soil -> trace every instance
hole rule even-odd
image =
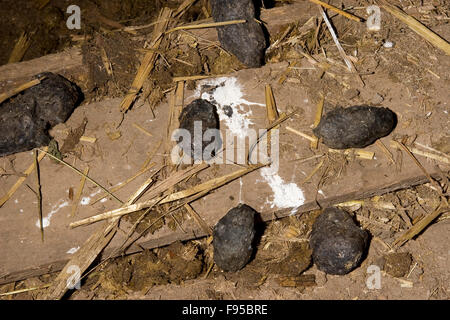
[[[439,206],[441,199],[434,185],[427,183],[421,185],[339,205],[350,213],[359,226],[370,234],[370,243],[360,266],[346,275],[326,275],[313,264],[308,243],[313,223],[321,211],[314,210],[259,224],[255,254],[244,268],[236,272],[224,272],[213,263],[213,238],[208,236],[151,249],[107,260],[94,269],[83,279],[81,289],[69,293],[68,299],[450,299],[449,259],[450,227],[449,213],[444,213],[422,232],[397,250],[392,249],[393,242],[406,230]],[[7,63],[13,46],[23,31],[30,35],[31,43],[22,60],[28,60],[75,46],[82,48],[84,62],[89,66],[89,73],[77,82],[85,97],[84,106],[93,101],[107,101],[93,111],[80,106],[66,125],[59,125],[51,132],[69,161],[80,168],[90,165],[92,171],[105,178],[103,183],[109,187],[127,178],[126,170],[140,167],[152,152],[164,159],[163,151],[157,148],[163,126],[156,127],[151,142],[140,138],[130,123],[139,123],[143,115],[152,120],[166,112],[167,92],[174,88],[172,77],[205,74],[226,74],[246,68],[235,57],[218,46],[183,33],[162,43],[160,56],[124,126],[118,129],[120,115],[109,107],[110,98],[121,97],[128,91],[151,36],[152,26],[131,32],[119,30],[123,27],[145,25],[154,21],[161,7],[177,8],[181,1],[130,0],[126,1],[75,1],[82,9],[83,27],[79,32],[65,28],[65,0],[52,0],[40,10],[32,0],[22,4],[17,11],[17,1],[4,0],[0,9],[0,24],[0,65]],[[266,67],[248,77],[249,88],[271,81],[280,111],[287,113],[298,110],[289,126],[310,133],[314,115],[299,104],[300,99],[313,106],[325,96],[324,113],[339,106],[395,104],[400,113],[394,138],[402,138],[411,147],[416,142],[427,145],[448,156],[450,145],[448,110],[450,75],[450,58],[383,10],[381,32],[368,32],[364,23],[359,24],[328,11],[343,47],[354,63],[365,84],[362,88],[357,78],[347,70],[325,25],[316,19],[304,24],[312,16],[321,17],[315,8],[309,12],[300,12],[298,21],[284,26],[279,33],[271,35]],[[368,179],[358,170],[369,169],[368,165],[354,155],[326,153],[321,145],[316,152],[307,148],[303,140],[282,134],[283,142],[280,151],[292,165],[288,174],[301,170],[303,179],[321,163],[319,158],[304,166],[297,162],[318,154],[326,154],[316,174],[303,185],[317,187],[314,191],[330,188],[339,188],[339,180],[347,173],[354,174],[353,181]],[[450,39],[449,4],[444,0],[394,2],[445,39]],[[166,217],[167,207],[160,206],[153,209],[137,227],[136,232],[145,236],[165,229],[178,230],[180,223],[192,220],[184,209]],[[0,191],[3,196],[31,162],[24,153],[0,158]],[[55,178],[68,183],[66,197],[73,198],[80,179],[63,173],[62,166],[43,161],[43,172],[51,172],[50,177],[42,176],[44,198],[61,191],[61,187],[47,188]],[[58,274],[54,272],[0,286],[0,293],[49,284]],[[377,175],[390,175],[405,169],[407,157],[396,151],[392,155],[396,163],[385,172],[389,160],[377,149],[369,149],[377,151],[377,158],[384,158]],[[214,205],[226,211],[238,203],[239,190],[233,185],[211,195],[222,200]],[[199,0],[180,18],[182,22],[192,22],[210,17],[208,1]],[[31,215],[36,206],[34,195],[23,186],[9,202],[19,199]],[[448,165],[421,157],[420,162],[438,169],[444,190],[448,190]],[[342,6],[356,15],[367,18],[364,1],[344,0]],[[176,192],[215,176],[215,166],[211,173],[195,176],[175,187]],[[40,299],[44,290],[37,290],[6,296],[0,299]],[[374,271],[380,270],[381,288],[372,288],[369,283]],[[124,227],[136,222],[143,212],[139,211],[124,217]],[[96,136],[101,143],[91,145],[79,142],[82,135]],[[120,196],[127,197],[140,185],[132,184],[122,190]],[[100,202],[95,210],[83,212],[83,217],[110,207]],[[244,195],[244,201],[266,201],[259,195]],[[198,85],[196,81],[187,81],[186,86],[191,93]],[[264,111],[255,115],[254,123],[264,122]],[[290,96],[291,90],[302,90],[304,97]],[[86,116],[101,118],[101,122],[84,120]],[[96,229],[87,226],[85,233],[89,235]],[[391,48],[384,46],[387,40],[395,45]],[[27,245],[33,244],[33,240],[21,239]],[[66,230],[68,239],[75,241],[72,234]],[[55,261],[60,257],[54,252],[50,253]],[[290,5],[284,1],[277,1],[277,5]],[[8,202],[2,210],[13,208]],[[48,241],[56,241],[49,232]],[[37,252],[29,255],[41,259]]]

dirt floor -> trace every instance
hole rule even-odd
[[[328,10],[340,42],[365,84],[362,88],[357,77],[348,71],[315,4],[305,4],[309,10],[299,13],[296,21],[284,25],[271,35],[265,66],[259,70],[247,70],[234,56],[222,49],[218,43],[186,32],[162,41],[159,57],[134,106],[126,115],[120,128],[121,115],[116,106],[129,89],[144,54],[149,51],[149,41],[158,12],[165,6],[176,10],[183,1],[154,0],[104,1],[87,0],[71,1],[82,8],[83,28],[75,32],[65,27],[67,1],[28,1],[19,12],[14,1],[6,0],[0,9],[0,28],[0,65],[7,63],[17,39],[25,32],[31,41],[21,61],[29,60],[75,46],[81,49],[88,73],[70,78],[82,88],[85,100],[66,123],[56,126],[51,132],[67,162],[79,168],[90,167],[90,172],[109,187],[113,187],[153,161],[158,164],[148,170],[159,181],[173,174],[165,168],[157,172],[160,163],[166,163],[165,145],[166,121],[153,121],[168,118],[171,95],[176,86],[172,77],[232,74],[245,84],[247,100],[264,103],[258,92],[263,92],[264,83],[271,83],[280,113],[297,112],[287,125],[303,132],[310,132],[317,103],[324,96],[324,113],[338,106],[363,105],[388,106],[399,114],[398,129],[390,136],[412,147],[429,146],[423,150],[444,158],[447,162],[417,157],[427,169],[439,174],[439,184],[445,195],[440,194],[433,182],[338,204],[370,235],[368,252],[358,268],[344,276],[326,275],[313,264],[308,241],[312,225],[321,211],[316,208],[257,224],[257,244],[254,256],[247,266],[235,273],[221,271],[213,262],[212,236],[202,236],[190,241],[177,241],[165,246],[138,244],[120,257],[93,264],[82,280],[81,288],[65,295],[70,299],[450,299],[450,212],[443,213],[418,235],[398,249],[393,243],[400,235],[438,208],[448,196],[450,147],[449,116],[450,57],[430,44],[386,11],[382,11],[382,29],[377,32],[368,32],[365,23],[357,23]],[[340,189],[353,190],[355,184],[362,189],[380,176],[380,180],[419,170],[406,154],[391,148],[388,139],[382,140],[392,153],[392,161],[374,145],[366,149],[376,152],[376,162],[365,162],[353,154],[345,155],[329,152],[322,146],[315,150],[297,136],[289,136],[282,130],[280,151],[287,168],[282,173],[285,180],[300,178],[307,198],[317,200]],[[42,161],[42,183],[48,211],[66,206],[68,217],[80,179],[47,158]],[[147,241],[180,231],[185,224],[197,226],[185,207],[166,217],[166,212],[175,207],[161,205],[150,212],[137,227],[136,234]],[[393,2],[445,39],[450,40],[450,4],[444,0],[409,0]],[[256,192],[239,190],[239,180],[210,196],[212,204],[192,204],[195,210],[204,214],[218,206],[223,213],[242,200],[260,204],[261,211],[270,212],[268,185]],[[53,272],[0,285],[0,299],[42,299],[45,289],[7,295],[10,291],[47,286],[59,273]],[[0,158],[0,195],[5,194],[30,163],[30,155],[25,153]],[[32,218],[19,216],[20,224],[29,219],[36,220],[34,195],[23,185],[0,211],[16,210],[17,202]],[[198,0],[177,18],[180,25],[210,18],[209,1]],[[363,18],[368,19],[366,8],[373,1],[343,0],[330,3]],[[173,191],[183,190],[223,173],[215,166],[211,172],[192,177],[174,187]],[[112,198],[79,212],[76,220],[117,208]],[[19,237],[23,245],[36,245],[39,235],[35,225],[23,228],[25,234],[32,234],[33,240]],[[204,81],[185,81],[185,100],[191,99]],[[142,210],[122,218],[120,233],[126,234],[127,228],[138,220]],[[22,259],[19,253],[12,252],[0,267],[0,274]],[[15,228],[1,238],[5,248],[16,247]],[[265,108],[252,113],[254,126],[265,127]],[[118,193],[124,200],[140,186],[136,180]],[[298,1],[265,1],[266,8],[287,6]],[[60,260],[61,247],[54,251],[42,245],[54,262]],[[29,254],[38,266],[46,261],[37,251]],[[85,193],[97,199],[101,190],[90,185]],[[76,235],[67,233],[66,243],[73,240],[74,253],[83,241],[75,242]],[[79,142],[82,135],[98,138],[98,143]],[[92,225],[83,229],[83,240],[96,230]],[[257,184],[261,177],[257,175],[243,182]],[[59,242],[49,229],[47,241]],[[205,216],[206,223],[212,227],[215,219]],[[58,202],[62,196],[71,205]],[[51,184],[58,180],[63,186]]]

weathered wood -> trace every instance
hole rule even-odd
[[[8,81],[9,82],[18,82],[24,79],[28,79],[37,74],[44,72],[52,72],[67,75],[80,72],[83,66],[81,49],[74,47],[60,53],[52,54],[31,60],[18,63],[7,64],[0,67],[0,82]]]

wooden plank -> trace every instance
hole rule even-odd
[[[15,281],[28,277],[61,270],[71,257],[68,250],[80,246],[98,230],[98,226],[90,226],[68,230],[67,226],[71,221],[65,211],[66,188],[79,182],[79,176],[44,159],[41,169],[45,213],[53,213],[51,225],[46,230],[46,242],[41,244],[34,219],[35,215],[32,195],[24,188],[18,189],[17,197],[5,203],[0,216],[0,283]],[[116,184],[132,176],[147,159],[146,150],[153,150],[152,146],[166,138],[166,125],[169,114],[167,105],[163,104],[155,110],[157,121],[147,120],[152,118],[146,113],[149,108],[137,108],[128,114],[120,128],[122,135],[119,140],[110,141],[103,127],[120,122],[120,113],[111,112],[119,105],[121,99],[113,99],[78,107],[65,125],[76,128],[86,114],[89,119],[88,130],[98,138],[98,149],[93,156],[84,154],[83,160],[88,158],[92,176],[99,179],[102,184]],[[316,201],[318,176],[313,177],[308,184],[300,184],[304,177],[314,169],[314,163],[302,163],[297,167],[294,162],[282,162],[280,166],[284,180],[299,184],[305,194],[306,202],[294,211],[303,212],[338,203],[377,195],[419,184],[427,181],[405,155],[402,171],[397,171],[382,157],[372,160],[353,162],[348,174],[333,183],[323,187],[324,196]],[[192,204],[194,208],[200,212],[208,225],[213,226],[240,198],[239,181],[234,182]],[[269,209],[265,201],[274,194],[266,183],[262,181],[258,171],[251,176],[243,178],[242,201],[253,206],[262,213],[262,219],[266,221],[292,214],[292,209]],[[45,57],[22,63],[18,66],[11,65],[0,67],[0,74],[10,74],[3,81],[19,76],[27,77],[46,70],[76,72],[78,63],[62,65],[54,62],[62,57],[58,54],[49,60]],[[140,245],[151,248],[167,245],[178,240],[188,240],[205,235],[194,222],[185,221],[187,225],[182,224],[187,233],[163,228],[141,240]],[[310,104],[302,102],[308,97],[302,87],[278,86],[273,82],[274,94],[281,112],[289,105],[301,106],[305,119],[312,115],[309,123],[313,123],[314,107]],[[234,74],[241,84],[247,100],[264,103],[264,85],[255,85],[255,79],[269,69],[277,71],[277,65],[271,65],[257,70],[246,69]],[[290,6],[269,10],[282,10],[277,15],[262,11],[262,20],[269,23],[267,28],[272,32],[287,22],[297,21],[299,10],[307,10],[309,4],[305,1]],[[91,206],[80,206],[79,216],[83,218],[117,208],[117,204],[109,201]],[[301,157],[310,156],[309,143],[283,133],[281,144],[286,138],[295,143],[295,153],[299,152]],[[394,97],[386,102],[396,113],[401,113],[404,103],[413,103],[406,98]],[[124,235],[118,231],[102,256],[106,257],[122,243]],[[253,114],[255,123],[254,128],[262,128],[266,125],[257,122],[258,117],[264,119],[265,109],[254,105]],[[135,191],[139,183],[138,179],[122,189],[118,195],[124,199]],[[136,130],[132,130],[133,122],[149,128],[154,136],[135,135]],[[17,170],[26,170],[24,166],[29,159],[26,153],[15,154]],[[7,190],[14,182],[11,177],[2,177],[2,188]],[[232,166],[217,165],[212,174],[220,175]],[[96,195],[96,189],[88,183],[86,193]],[[428,171],[433,173],[433,164],[423,162]],[[213,40],[217,40],[216,30],[208,30]],[[397,134],[410,134],[399,125]],[[167,155],[157,155],[160,166]],[[81,160],[73,159],[77,167],[82,167]],[[28,71],[32,64],[39,64],[39,68]],[[193,92],[186,92],[186,97],[193,98]],[[439,132],[429,132],[438,138]],[[195,205],[204,206],[201,211]],[[23,210],[24,214],[18,214],[19,210]],[[387,83],[393,87],[398,84]],[[127,252],[135,252],[136,248]],[[67,55],[62,61],[67,61]]]
[[[44,72],[52,72],[67,75],[81,72],[83,68],[82,56],[81,49],[76,47],[65,50],[64,52],[48,55],[38,58],[18,63],[7,64],[0,67],[0,82],[8,81],[17,82],[24,79],[28,79],[37,74]]]

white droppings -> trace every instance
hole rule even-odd
[[[305,198],[302,190],[294,183],[285,183],[281,177],[277,174],[269,167],[265,167],[260,170],[261,175],[271,188],[273,192],[273,200],[268,202],[273,209],[274,207],[281,208],[293,208],[292,213],[296,213],[295,212],[297,208],[304,204]]]
[[[80,204],[84,206],[89,204],[91,200],[91,198],[89,197],[83,197],[80,202]]]
[[[25,211],[22,209],[19,210],[21,214],[22,213]]]
[[[254,105],[265,106],[265,104],[251,102],[243,98],[242,88],[235,77],[222,77],[220,78],[204,80],[198,86],[195,92],[194,96],[198,97],[201,93],[201,98],[210,101],[218,106],[217,111],[220,121],[224,121],[229,130],[235,135],[241,138],[245,137],[250,125],[254,123],[249,118],[252,114],[252,110],[245,111],[242,105]],[[202,87],[206,85],[216,88],[208,92],[201,92]],[[225,114],[224,107],[231,108],[232,114],[230,117]]]
[[[109,200],[106,198],[104,198],[99,201],[102,203],[103,203]]]
[[[49,226],[50,225],[50,221],[53,215],[59,211],[60,209],[69,205],[69,202],[61,199],[58,203],[53,206],[51,211],[48,213],[46,217],[43,217],[43,227],[45,228]],[[36,222],[36,227],[40,228],[40,221],[39,218]]]
[[[14,202],[16,204],[20,203],[19,202],[18,199],[15,199]]]
[[[326,197],[323,191],[324,190],[319,189],[318,192],[318,193],[324,197]]]
[[[73,254],[77,252],[80,248],[79,245],[78,247],[74,247],[68,250],[67,253],[69,254]]]

